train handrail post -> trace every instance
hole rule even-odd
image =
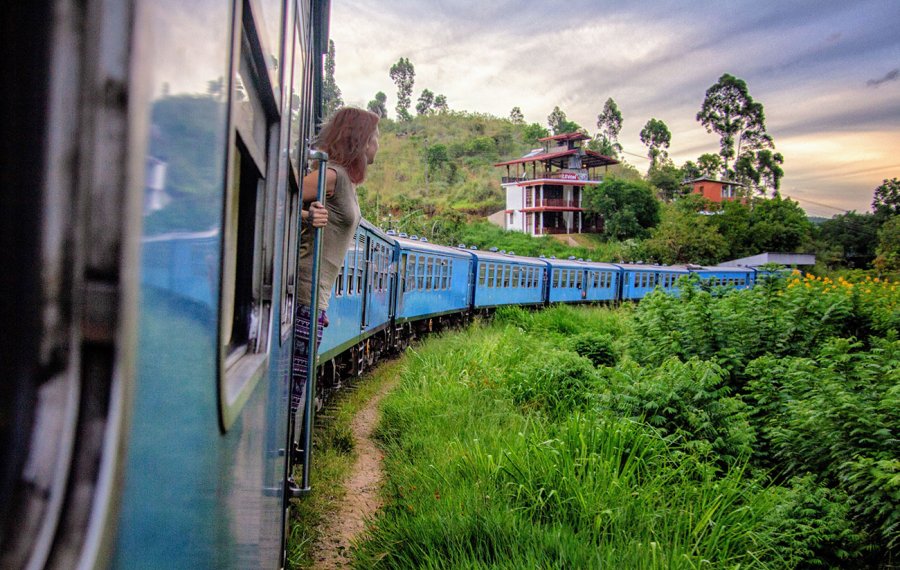
[[[312,430],[314,422],[318,339],[317,340],[318,314],[319,270],[322,242],[322,228],[313,228],[313,251],[311,271],[310,326],[307,355],[307,372],[303,418],[304,422],[302,443],[303,457],[302,477],[300,491],[304,493],[310,490],[310,472],[312,437]],[[310,149],[308,155],[310,160],[319,160],[319,171],[317,191],[317,200],[324,208],[326,201],[326,193],[325,189],[328,154],[322,151]]]

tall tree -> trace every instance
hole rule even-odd
[[[523,140],[527,143],[534,144],[541,138],[549,136],[549,131],[544,127],[538,123],[531,123],[523,128],[522,133]]]
[[[568,120],[566,114],[556,105],[548,118],[548,125],[555,136],[556,135],[572,132],[580,131],[581,127],[577,123]]]
[[[669,147],[671,139],[671,134],[665,123],[661,120],[651,118],[640,132],[640,139],[648,148],[648,156],[650,159],[650,170],[655,169],[660,161],[668,157],[667,148]]]
[[[325,74],[324,74],[322,90],[324,108],[326,117],[331,115],[344,104],[342,98],[341,90],[337,85],[335,79],[335,46],[333,40],[329,40],[328,47],[324,63]]]
[[[640,181],[631,181],[610,177],[598,186],[586,187],[583,202],[584,207],[588,212],[601,215],[604,220],[604,235],[609,238],[624,239],[635,237],[644,237],[649,233],[649,229],[658,225],[660,217],[660,205],[648,183]]]
[[[696,117],[709,133],[716,132],[720,137],[720,155],[723,160],[724,169],[728,170],[733,160],[740,158],[745,151],[754,151],[773,147],[772,140],[766,130],[763,105],[753,100],[746,83],[742,80],[726,73],[721,76],[717,82],[707,90],[702,106]]]
[[[434,102],[434,94],[430,90],[426,88],[421,93],[416,106],[417,115],[425,115],[431,113]]]
[[[409,112],[411,104],[411,96],[415,79],[415,72],[413,64],[406,58],[400,58],[390,69],[389,73],[391,78],[397,86],[398,90],[398,100],[396,108],[398,119],[406,121],[410,120],[412,117]]]
[[[710,153],[704,153],[698,158],[697,165],[701,176],[713,178],[717,177],[721,173],[723,166],[723,161],[719,155]]]
[[[617,157],[618,153],[622,151],[622,147],[618,140],[618,136],[621,131],[623,123],[623,116],[613,98],[608,98],[601,113],[597,116],[597,126],[599,131],[595,140],[600,139],[599,146],[612,152],[602,154],[613,157]]]
[[[433,108],[435,112],[441,113],[445,113],[449,111],[446,96],[442,94],[435,95],[434,101]]]
[[[376,93],[375,98],[368,103],[367,107],[369,111],[377,115],[381,118],[387,118],[386,99],[386,95],[380,91]]]
[[[520,125],[524,124],[524,116],[519,106],[514,106],[509,115],[510,121],[514,124]]]
[[[872,207],[881,224],[888,219],[900,214],[900,179],[896,178],[889,179],[884,179],[882,184],[875,189],[872,203]]]
[[[874,265],[878,270],[883,272],[892,271],[900,271],[900,217],[894,216],[884,223],[878,233],[878,245],[876,250],[877,256],[874,261]]]

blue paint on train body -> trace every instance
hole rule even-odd
[[[331,299],[327,312],[330,325],[324,329],[318,355],[320,361],[327,360],[372,334],[388,326],[391,316],[391,269],[394,262],[396,241],[364,220],[357,230],[356,235],[347,252],[343,266],[333,287]]]
[[[547,269],[547,265],[543,260],[497,252],[470,250],[474,258],[474,296],[473,307],[479,309],[489,308],[507,305],[539,305],[545,302],[544,295]]]
[[[397,236],[396,243],[397,272],[394,316],[398,323],[418,320],[454,312],[466,311],[470,308],[471,270],[474,255],[469,251],[430,243],[426,241]]]

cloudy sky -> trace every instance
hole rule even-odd
[[[528,121],[544,124],[556,104],[573,120],[595,133],[597,116],[609,96],[617,102],[625,121],[620,138],[629,162],[644,172],[648,164],[638,133],[650,117],[665,121],[673,135],[669,154],[677,165],[707,152],[718,152],[718,135],[708,133],[695,119],[707,89],[725,72],[746,80],[753,98],[764,105],[768,129],[785,158],[782,192],[798,201],[812,215],[830,216],[846,210],[867,211],[875,188],[886,178],[900,177],[900,4],[895,0],[846,1],[820,0],[690,1],[656,0],[628,3],[593,0],[535,1],[445,0],[441,2],[332,0],[331,34],[336,46],[336,78],[346,103],[364,106],[379,90],[387,93],[389,114],[393,117],[397,91],[387,72],[400,57],[409,57],[416,71],[413,103],[423,88],[446,95],[450,108],[507,117],[512,106],[520,106]]]

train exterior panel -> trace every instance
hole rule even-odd
[[[549,285],[548,302],[552,303],[577,302],[582,302],[587,300],[584,262],[580,262],[576,260],[551,259],[546,260],[549,271]]]
[[[641,299],[658,287],[670,293],[677,294],[677,282],[680,277],[688,275],[689,271],[685,268],[680,266],[665,266],[634,264],[617,264],[622,270],[622,278],[621,295],[622,299],[633,300]]]
[[[333,288],[327,313],[330,324],[324,329],[318,353],[319,362],[324,362],[388,326],[391,317],[390,292],[391,274],[395,244],[394,240],[364,220],[357,230],[355,238],[348,249],[344,262]]]
[[[584,267],[585,274],[584,281],[585,300],[592,302],[613,302],[617,300],[617,296],[620,280],[621,269],[613,264],[608,264],[592,262],[585,262]]]
[[[705,284],[711,287],[730,287],[740,289],[744,289],[752,287],[754,283],[755,274],[754,269],[738,267],[725,267],[721,266],[711,267],[695,267],[690,268],[691,273],[697,274]]]
[[[490,308],[505,305],[538,305],[544,303],[546,264],[541,260],[496,252],[474,250],[472,253],[475,259],[474,272],[474,307],[478,309]]]
[[[35,380],[21,391],[32,398],[15,419],[31,456],[2,457],[2,481],[16,481],[25,494],[12,510],[3,494],[0,568],[278,568],[283,565],[290,382],[300,176],[306,167],[304,145],[319,117],[322,55],[327,49],[328,2],[241,0],[195,3],[138,0],[130,2],[36,3],[9,15],[22,18],[12,44],[42,51],[30,75],[16,80],[18,97],[40,112],[28,126],[36,141],[27,164],[36,170],[32,198],[39,213],[23,236],[49,229],[45,252],[33,258],[34,266],[55,272],[35,296],[49,301],[39,311],[60,316],[44,346],[60,360],[49,380]],[[40,370],[40,352],[35,350],[31,369]],[[56,294],[57,282],[70,290]]]
[[[468,310],[471,285],[470,280],[473,256],[467,251],[403,237],[397,237],[397,287],[395,317],[396,323],[401,323]]]

